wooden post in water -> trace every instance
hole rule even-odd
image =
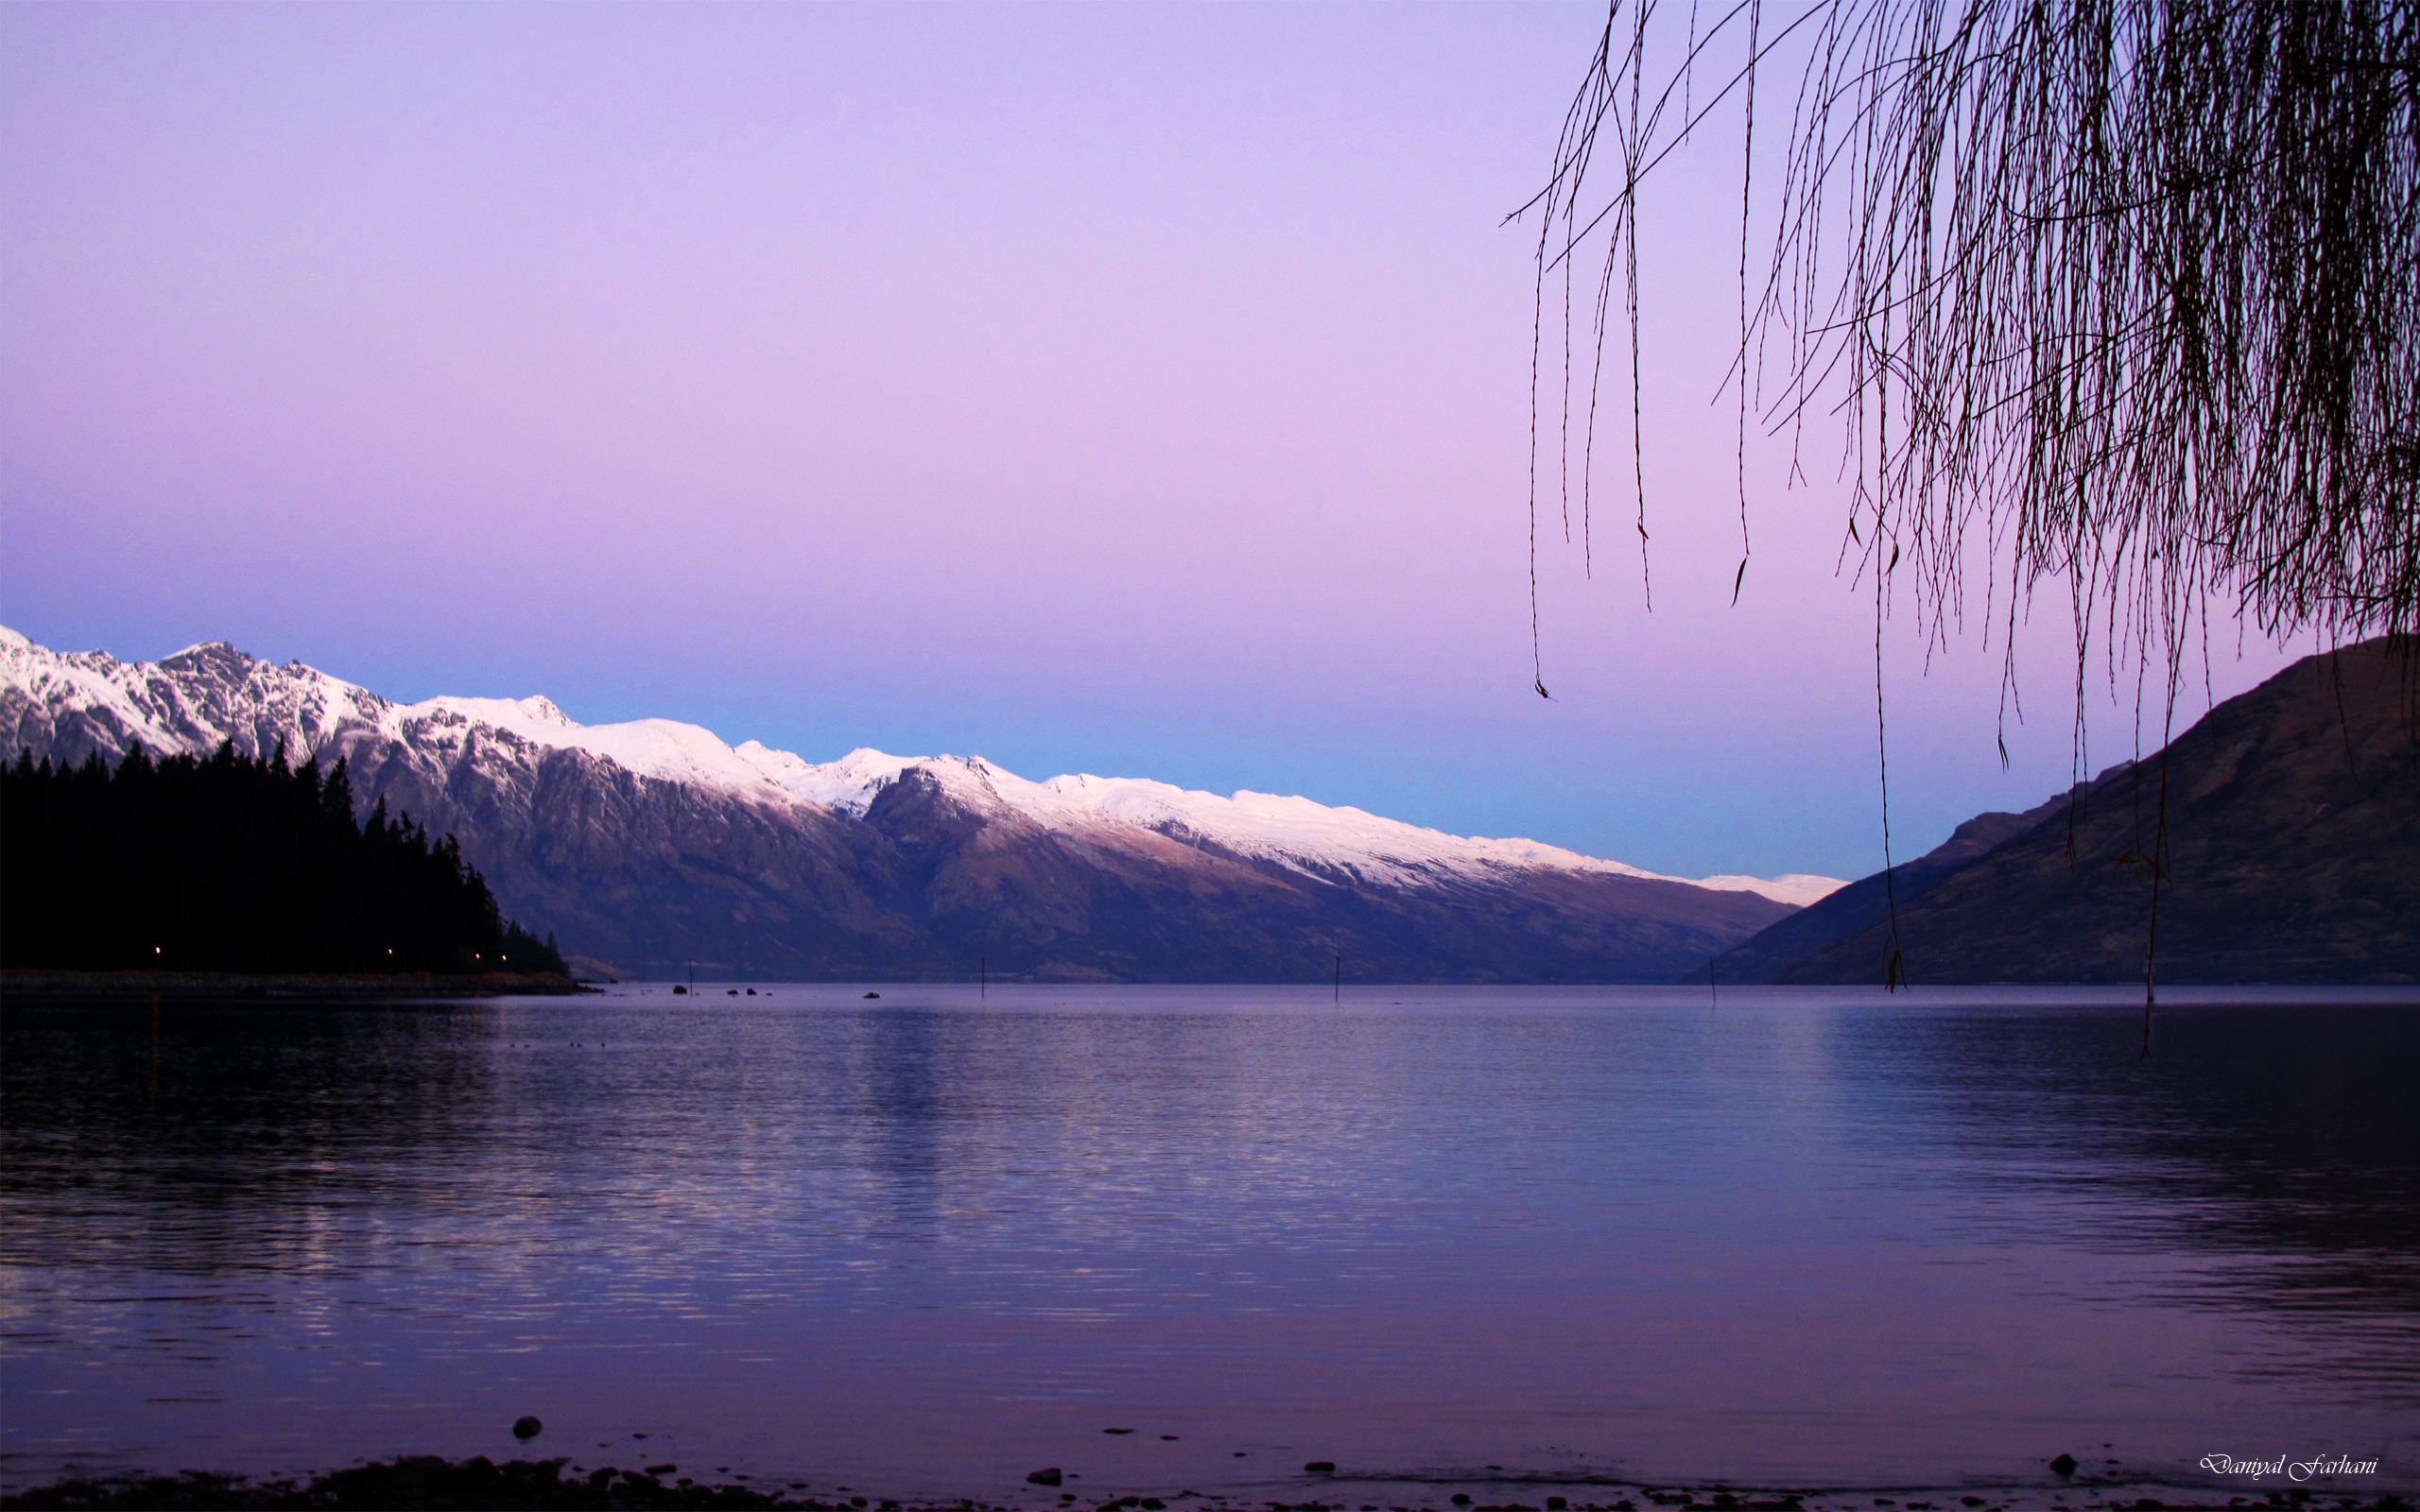
[[[1336,956],[1335,978],[1332,1002],[1340,1004],[1340,978],[1341,957],[1340,952]]]

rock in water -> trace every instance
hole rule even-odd
[[[2072,1455],[2063,1452],[2049,1462],[2049,1468],[2057,1474],[2063,1477],[2071,1476],[2078,1468],[2078,1463]]]
[[[1060,1468],[1053,1467],[1030,1471],[1026,1478],[1028,1483],[1043,1486],[1055,1486],[1063,1484],[1063,1473]]]
[[[1333,1474],[1337,1469],[1334,1461],[1317,1460],[1305,1463],[1304,1469],[1305,1473],[1320,1474]]]
[[[524,1416],[513,1422],[511,1431],[516,1439],[527,1440],[535,1437],[543,1431],[543,1424],[541,1419],[534,1416]]]

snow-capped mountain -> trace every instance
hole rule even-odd
[[[958,975],[979,954],[1001,974],[1282,980],[1342,951],[1366,977],[1637,980],[1668,977],[1841,885],[1822,877],[1673,879],[1528,840],[1459,837],[1297,797],[1196,792],[1148,780],[1065,776],[1032,782],[978,756],[904,758],[863,748],[825,764],[665,719],[584,727],[547,700],[442,696],[403,705],[302,664],[272,665],[214,642],[150,663],[50,651],[0,627],[0,741],[60,761],[130,749],[203,754],[221,745],[349,762],[356,794],[455,833],[513,914],[560,934],[569,948],[646,971],[693,958],[763,975]]]

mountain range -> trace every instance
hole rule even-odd
[[[1839,883],[1816,876],[1671,878],[1528,840],[1459,837],[1297,797],[1196,792],[1148,780],[1065,776],[1031,782],[978,756],[897,757],[864,748],[823,764],[665,719],[586,727],[543,697],[391,700],[301,663],[271,664],[214,642],[148,663],[51,650],[0,628],[0,749],[60,763],[218,748],[347,764],[355,796],[454,834],[509,913],[603,972],[663,977],[695,966],[718,976],[805,980],[996,977],[1066,981],[1326,981],[1340,956],[1347,980],[1667,982],[1828,894]]]
[[[1691,973],[1721,983],[1880,983],[1895,948],[1909,983],[2122,983],[2154,975],[2167,983],[2420,983],[2420,664],[2411,643],[2379,639],[2303,659],[2247,693],[2219,703],[2162,750],[2112,768],[2023,815],[1985,814],[1968,821],[1932,853],[1840,888]]]

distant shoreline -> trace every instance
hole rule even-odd
[[[368,1000],[402,997],[475,998],[526,995],[576,995],[595,991],[557,973],[259,973],[147,971],[88,971],[12,967],[0,971],[0,997],[125,1001],[156,997],[184,1001],[339,998]]]

